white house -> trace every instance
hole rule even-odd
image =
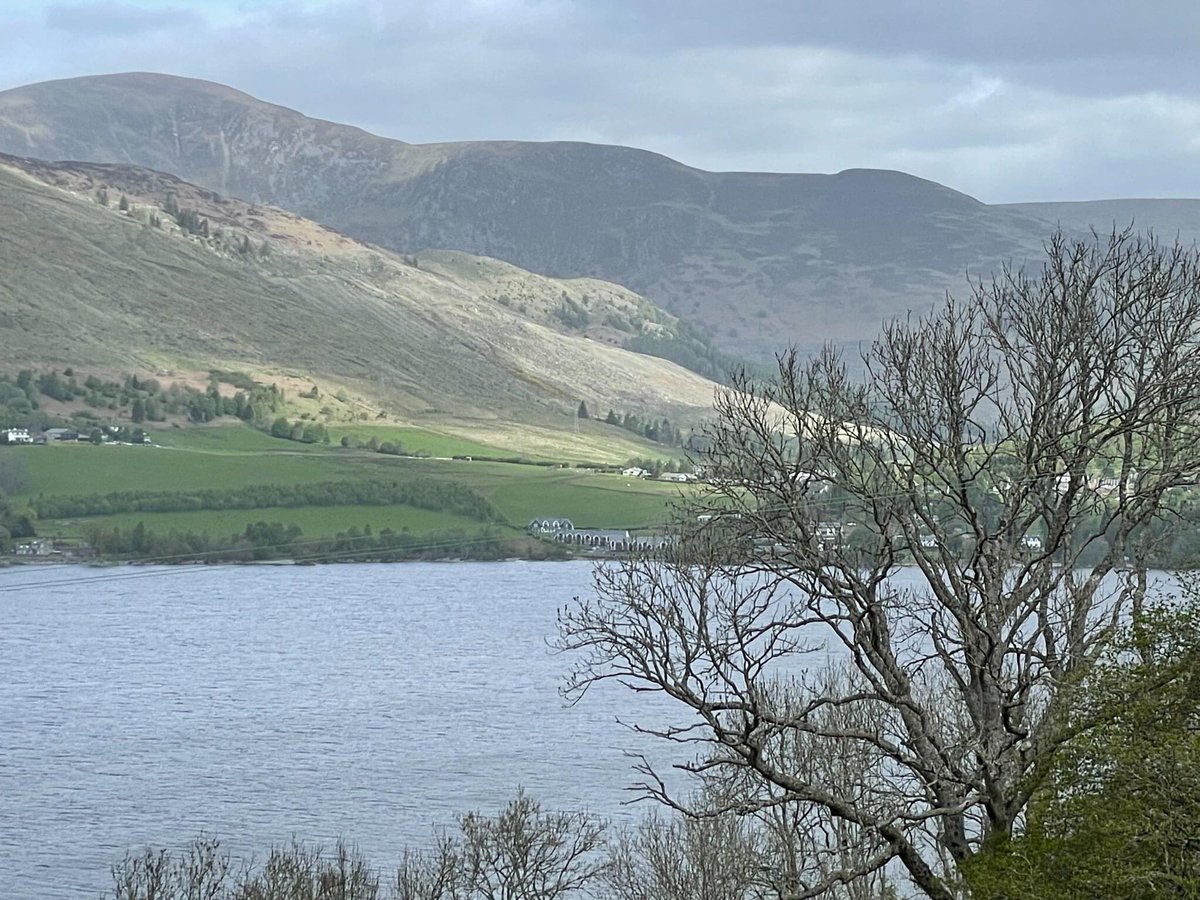
[[[574,531],[575,527],[572,521],[565,517],[543,517],[532,520],[527,527],[527,532],[533,535],[544,535],[567,531]]]
[[[14,549],[15,555],[22,556],[50,556],[55,552],[54,542],[47,538],[42,538],[23,542],[16,545]]]
[[[33,439],[27,428],[8,428],[10,429],[0,430],[0,443],[9,444],[33,444]]]

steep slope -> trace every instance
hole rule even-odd
[[[484,142],[414,146],[303,116],[218,85],[161,75],[125,74],[43,83],[0,93],[0,150],[30,156],[132,163],[162,169],[217,191],[285,207],[359,238],[409,254],[436,247],[496,257],[556,277],[592,276],[623,284],[701,323],[729,350],[766,357],[790,342],[807,348],[825,341],[871,338],[884,318],[938,301],[945,289],[962,290],[965,274],[1038,252],[1047,224],[1018,210],[991,207],[937,184],[895,172],[857,170],[831,175],[708,173],[638,149],[570,143]]]
[[[0,345],[6,365],[65,365],[159,372],[173,369],[242,368],[320,381],[330,395],[344,385],[407,421],[510,428],[512,422],[568,430],[578,403],[695,420],[712,404],[713,383],[663,360],[636,354],[570,329],[556,320],[559,303],[593,309],[597,318],[617,320],[654,309],[647,301],[617,286],[591,281],[558,281],[460,254],[408,260],[350,239],[282,210],[229,199],[163,174],[134,168],[84,164],[60,165],[0,157]],[[521,298],[524,313],[496,297],[499,287]]]

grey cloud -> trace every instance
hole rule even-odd
[[[178,7],[157,6],[153,9],[126,3],[114,2],[78,3],[52,3],[45,8],[45,23],[51,29],[81,36],[134,36],[156,31],[195,27],[203,24],[203,18],[193,11]]]
[[[1130,42],[1111,54],[1075,35],[1063,35],[1058,57],[1051,39],[1018,34],[1070,18],[1053,3],[1015,24],[996,23],[1001,14],[969,4],[787,4],[770,1],[735,6],[714,0],[585,3],[578,0],[411,0],[405,3],[351,0],[316,6],[244,4],[241,14],[193,22],[177,0],[175,11],[190,23],[185,54],[165,18],[149,32],[94,41],[82,33],[58,40],[26,36],[38,50],[35,77],[21,78],[0,58],[0,75],[12,84],[91,71],[152,70],[211,79],[304,112],[409,141],[488,139],[578,139],[643,147],[704,168],[830,172],[858,166],[899,168],[992,201],[1143,195],[1200,195],[1200,156],[1191,136],[1200,131],[1199,102],[1189,80],[1166,83],[1164,72],[1195,64],[1166,52],[1153,66],[1141,60],[1162,25],[1130,26]],[[978,50],[953,39],[972,23]],[[956,6],[945,22],[923,7]],[[1123,26],[1110,22],[1108,44],[1117,47]],[[854,10],[876,11],[868,27]],[[892,8],[911,9],[911,22]]]
[[[1123,76],[1169,85],[1180,70],[1195,71],[1200,28],[1200,6],[1172,0],[1144,0],[1135,7],[1124,0],[1095,0],[1089,3],[1036,0],[965,0],[939,4],[924,0],[855,0],[848,2],[757,0],[752,4],[735,4],[722,0],[614,0],[594,7],[602,11],[610,27],[639,37],[646,46],[708,46],[819,45],[872,54],[915,55],[937,60],[1008,67],[1034,72],[1051,71],[1064,62],[1100,70],[1107,64],[1138,63],[1138,69]],[[1090,78],[1067,79],[1077,87],[1087,87]]]

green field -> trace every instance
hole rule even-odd
[[[354,479],[440,480],[458,482],[490,501],[516,533],[537,516],[569,517],[580,527],[645,529],[665,520],[669,501],[680,494],[680,486],[573,468],[527,465],[459,459],[414,459],[276,439],[245,426],[225,425],[164,430],[153,435],[159,446],[94,445],[79,443],[2,449],[25,461],[31,485],[30,497],[60,495],[99,495],[122,491],[169,491],[228,490],[257,485],[298,485]],[[376,505],[121,513],[39,522],[39,534],[81,538],[90,526],[131,528],[140,521],[152,532],[188,531],[226,537],[259,520],[299,526],[305,537],[331,537],[352,527],[424,534],[451,529],[476,530],[488,523],[459,515],[402,505]],[[433,434],[415,429],[379,429],[380,440],[401,440],[416,449],[412,434]],[[464,447],[447,442],[440,449]]]
[[[176,449],[202,450],[225,455],[239,453],[275,453],[279,454],[318,453],[328,449],[324,445],[303,443],[275,438],[264,432],[241,423],[222,423],[196,427],[152,429],[149,433],[154,442],[160,446]]]
[[[669,500],[679,495],[679,486],[628,479],[618,475],[592,475],[570,470],[552,470],[528,479],[516,477],[501,480],[489,490],[479,490],[514,523],[524,525],[535,517],[566,516],[579,528],[646,528],[664,520]],[[478,484],[469,478],[463,478],[465,484]]]
[[[376,457],[365,461],[365,467],[401,463],[405,471],[458,481],[490,500],[511,524],[523,526],[536,517],[568,516],[579,527],[638,528],[664,521],[668,502],[679,495],[681,485],[627,478],[617,474],[597,473],[584,469],[521,465],[473,460],[392,460]]]
[[[130,490],[193,490],[207,488],[234,488],[251,484],[291,484],[322,481],[353,476],[353,467],[327,453],[265,451],[256,453],[140,446],[106,445],[94,446],[85,442],[23,448],[7,448],[6,452],[20,454],[26,461],[33,485],[32,494],[91,494]]]
[[[343,436],[350,435],[365,443],[373,437],[382,443],[388,441],[399,443],[408,453],[428,455],[434,457],[450,457],[458,455],[505,457],[517,455],[513,451],[421,428],[400,426],[351,426],[330,428],[331,443],[339,445]]]

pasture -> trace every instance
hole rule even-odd
[[[580,528],[650,529],[666,520],[670,500],[679,495],[682,486],[595,472],[588,469],[443,458],[418,459],[281,440],[239,424],[163,430],[152,433],[156,446],[69,444],[2,448],[25,462],[31,488],[26,499],[56,495],[99,495],[123,491],[169,491],[234,490],[254,485],[296,485],[359,479],[432,479],[457,482],[489,500],[506,520],[514,536],[533,518],[541,516],[568,517]],[[330,537],[356,526],[423,535],[451,529],[475,530],[486,523],[460,515],[402,505],[379,506],[277,507],[243,510],[207,509],[172,512],[133,512],[44,521],[37,526],[40,535],[80,539],[91,526],[128,528],[140,522],[153,532],[188,531],[226,537],[259,520],[299,526],[306,537]],[[416,450],[415,429],[381,428],[379,440],[399,440]],[[447,438],[445,443],[431,445],[441,452],[481,449]],[[371,428],[355,430],[369,437]]]

